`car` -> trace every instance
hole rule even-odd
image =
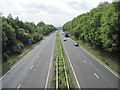
[[[66,38],[62,39],[65,41],[66,41]]]
[[[67,37],[68,37],[68,32],[64,32],[64,36]]]
[[[75,46],[79,46],[79,44],[75,42],[74,45]]]
[[[61,33],[64,35],[64,32]]]

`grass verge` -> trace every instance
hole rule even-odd
[[[66,70],[68,78],[68,81],[70,88],[74,88],[74,84],[72,83],[72,79],[70,74],[69,67],[68,67],[66,55],[65,56],[64,50],[62,46],[61,40],[59,35],[57,33],[56,42],[55,50],[54,54],[53,69],[53,77],[52,84],[52,88],[55,88],[56,86],[56,60],[58,57],[58,71],[59,69],[58,74],[58,82],[59,88],[67,88],[67,85],[65,77],[65,73],[64,68],[63,59],[64,58]],[[62,57],[63,54],[63,58]]]
[[[118,63],[119,59],[118,61],[118,55],[113,53],[109,53],[99,49],[99,48],[92,47],[94,46],[90,44],[82,41],[80,40],[75,39],[75,37],[71,36],[72,39],[76,41],[76,42],[80,44],[80,46],[82,46],[84,48],[93,55],[99,60],[101,61],[109,67],[114,71],[119,74],[120,74],[120,72],[119,67],[120,67]]]
[[[25,55],[33,48],[37,45],[37,44],[38,43],[26,46],[25,47],[22,51],[21,54],[17,55],[13,55],[9,56],[8,60],[7,61],[2,63],[2,66],[0,66],[1,67],[3,68],[0,68],[0,73],[4,73],[3,74],[5,73],[17,62]],[[45,37],[42,38],[45,39]]]

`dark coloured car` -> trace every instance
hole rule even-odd
[[[75,46],[79,46],[79,44],[75,42],[74,45]]]
[[[66,38],[62,39],[65,41],[66,41]]]
[[[68,32],[64,32],[64,36],[67,37],[68,37]]]

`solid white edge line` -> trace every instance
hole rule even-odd
[[[10,72],[22,61],[23,61],[23,58],[17,62],[7,73],[0,78],[0,80],[3,78]],[[25,55],[27,56],[32,52],[29,52]]]
[[[0,80],[3,78],[10,72],[22,61],[23,61],[23,58],[17,62],[7,73],[0,78]],[[25,56],[27,56],[31,53],[27,53],[27,55]]]
[[[68,90],[69,90],[70,87],[69,86],[67,73],[65,65],[64,57],[63,59],[64,65],[65,75],[67,84]],[[62,55],[62,57],[63,57],[63,56]]]
[[[66,69],[65,62],[63,55],[63,53],[61,53],[62,58],[62,59],[64,63],[64,67],[66,80],[68,89],[69,90],[69,86],[67,73]],[[62,52],[62,45],[64,44],[60,45],[61,52]],[[61,38],[60,39],[59,43],[61,44],[62,43]],[[59,36],[60,36],[60,35],[59,34]],[[61,42],[60,43],[60,41],[61,41]]]
[[[46,81],[45,88],[46,89],[48,85],[49,76],[50,74],[50,70],[52,63],[53,56],[55,44],[55,41],[54,44],[52,51],[52,54],[49,67],[47,77]],[[55,32],[55,36],[56,38],[56,34]],[[56,39],[55,40],[56,42]]]
[[[0,79],[1,81],[2,79],[3,78],[10,72],[22,61],[23,61],[24,55],[23,58],[22,58],[12,67],[11,65],[12,68],[7,72],[5,72],[7,73],[3,75]],[[28,56],[31,52],[29,52],[24,56]],[[46,39],[42,40],[42,41],[46,41],[44,40]],[[35,45],[34,49],[36,47]]]
[[[72,65],[70,59],[66,50],[64,44],[63,44],[65,52],[66,52],[69,62],[71,67],[76,81],[78,88],[81,88],[77,78],[76,74]]]
[[[69,62],[74,75],[78,88],[82,88],[81,87],[79,83],[75,72],[70,59],[65,47],[64,44],[62,44],[66,53],[67,57]]]
[[[58,88],[58,56],[56,59],[56,88]]]
[[[99,79],[98,75],[95,73],[93,74]]]
[[[91,56],[97,61],[101,64],[112,73],[117,77],[120,78],[120,77],[107,66],[99,60],[94,56],[81,46],[80,47]],[[75,41],[74,40],[70,38],[74,43]]]

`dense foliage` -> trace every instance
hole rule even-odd
[[[100,3],[97,7],[92,9],[91,11],[78,16],[71,21],[68,21],[68,22],[64,24],[63,29],[64,31],[68,31],[71,35],[75,36],[76,39],[79,39],[92,44],[94,46],[98,48],[100,48],[108,52],[113,52],[118,53],[116,52],[120,51],[120,28],[119,30],[120,24],[119,20],[120,14],[120,2],[114,2],[109,4],[108,2],[102,2],[104,3]]]
[[[29,45],[32,45],[29,42],[30,39],[32,43],[33,44],[40,41],[43,37],[43,35],[47,35],[51,33],[51,32],[55,30],[55,27],[52,25],[47,25],[43,22],[42,21],[40,22],[36,25],[32,22],[24,22],[20,20],[19,20],[18,16],[16,19],[13,19],[11,14],[8,15],[10,16],[6,17],[8,18],[2,17],[2,31],[3,29],[2,34],[2,52],[3,56],[2,54],[3,59],[1,60],[6,61],[7,61],[8,57],[11,55],[16,55],[21,53],[22,49]]]

